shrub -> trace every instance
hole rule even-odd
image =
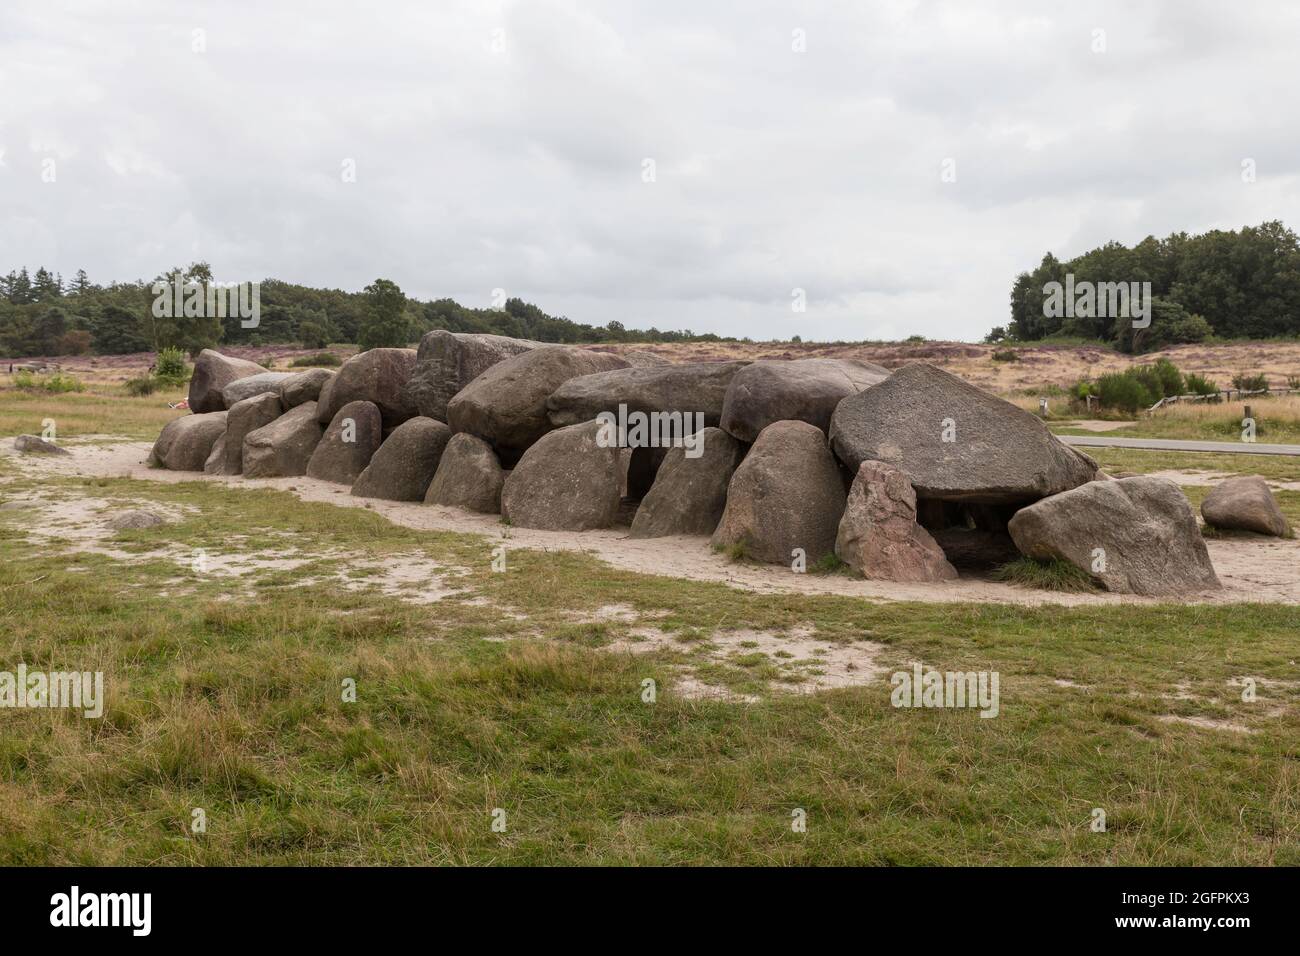
[[[188,380],[190,376],[190,371],[185,361],[184,352],[176,348],[165,348],[158,353],[154,372],[159,384],[178,385]]]
[[[1289,389],[1296,390],[1300,390],[1300,375],[1287,375],[1287,384]]]
[[[153,376],[146,376],[133,379],[127,381],[124,386],[129,395],[138,397],[152,394],[158,389],[159,385],[157,379]]]
[[[1268,386],[1267,376],[1261,373],[1246,373],[1242,372],[1233,376],[1232,381],[1233,387],[1242,391],[1262,391],[1267,390]]]
[[[1150,397],[1148,405],[1165,397],[1164,382],[1153,366],[1142,365],[1130,368],[1125,373],[1139,383],[1145,390]]]
[[[1123,373],[1109,373],[1101,376],[1091,385],[1091,393],[1096,396],[1103,406],[1120,410],[1133,414],[1140,408],[1146,408],[1153,404],[1156,400],[1143,382],[1130,370]]]
[[[290,367],[322,367],[327,366],[334,367],[342,365],[342,359],[333,353],[321,352],[311,355],[300,356],[290,361]]]
[[[1152,371],[1161,384],[1164,396],[1174,396],[1184,394],[1185,378],[1175,365],[1168,358],[1160,358],[1151,367]]]
[[[991,355],[992,360],[996,362],[1017,362],[1021,360],[1017,350],[1010,348],[995,349]]]
[[[61,393],[74,392],[81,392],[85,390],[85,384],[73,376],[57,373],[47,378],[44,384],[45,391]]]
[[[1188,393],[1198,395],[1212,395],[1217,394],[1219,390],[1216,383],[1200,375],[1194,373],[1190,373],[1186,376],[1185,383],[1185,387]]]
[[[84,384],[78,379],[73,376],[62,373],[57,373],[47,376],[37,376],[30,372],[25,370],[14,373],[13,383],[16,388],[54,393],[82,392],[85,388]]]

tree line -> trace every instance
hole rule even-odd
[[[1012,285],[1009,325],[994,328],[985,341],[1035,341],[1053,338],[1101,340],[1127,352],[1148,352],[1173,344],[1203,341],[1208,338],[1268,338],[1300,335],[1300,238],[1278,220],[1234,231],[1212,230],[1195,236],[1180,231],[1160,240],[1149,236],[1131,248],[1113,241],[1064,262],[1048,252],[1034,272],[1021,272]],[[1131,317],[1112,314],[1079,314],[1106,311],[1084,308],[1066,316],[1053,305],[1054,282],[1062,284],[1072,275],[1072,284],[1151,283],[1151,322],[1144,328],[1135,328]]]
[[[425,301],[406,296],[393,281],[380,278],[360,292],[315,288],[270,278],[260,284],[260,320],[255,328],[244,328],[240,316],[155,316],[153,283],[171,282],[178,273],[183,283],[213,281],[210,264],[199,262],[159,274],[154,280],[96,284],[80,269],[70,282],[42,267],[31,273],[25,266],[0,277],[0,353],[14,357],[89,354],[120,354],[178,348],[194,355],[203,348],[224,345],[294,344],[307,348],[323,348],[332,343],[358,343],[364,348],[409,345],[430,329],[497,334],[552,343],[721,341],[719,336],[688,331],[628,330],[617,319],[597,327],[550,314],[518,298],[506,298],[499,308],[469,308],[447,298]]]

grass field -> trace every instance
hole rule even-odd
[[[509,549],[505,573],[490,570],[497,539],[404,529],[367,510],[303,502],[286,492],[99,478],[34,479],[17,459],[0,459],[0,502],[152,508],[174,515],[173,524],[93,540],[55,534],[25,506],[0,510],[0,669],[103,670],[109,701],[98,721],[61,711],[0,710],[0,864],[717,863],[983,864],[1300,864],[1299,608],[1281,605],[1053,607],[876,603],[848,597],[751,593],[716,584],[622,573],[584,554]],[[1000,714],[891,707],[889,674],[919,661],[942,670],[997,671],[1001,681]],[[50,398],[38,410],[95,432],[145,432],[152,409],[132,402],[84,406],[75,395]],[[778,649],[811,632],[826,647],[856,652],[870,673],[837,688],[801,694],[823,664]],[[447,593],[429,604],[401,599],[432,580]],[[28,427],[3,396],[5,434]],[[685,693],[701,681],[720,692],[702,699]],[[190,832],[193,810],[206,813],[206,833]],[[1242,700],[1244,677],[1256,679],[1258,699]],[[1106,811],[1106,832],[1091,831],[1094,808]],[[194,570],[198,550],[223,573]],[[791,829],[795,810],[806,811],[806,833]],[[356,702],[342,700],[345,680],[356,680]],[[1281,499],[1295,521],[1300,496]],[[393,586],[393,568],[417,570]]]
[[[154,438],[166,423],[182,413],[169,408],[166,403],[179,401],[186,396],[183,388],[141,397],[130,397],[120,386],[98,385],[79,393],[54,394],[10,388],[0,388],[0,435],[11,436],[23,433],[41,434],[45,420],[53,420],[57,436],[70,437],[94,434],[111,434],[142,440]]]
[[[1255,439],[1260,442],[1285,444],[1300,443],[1300,396],[1292,395],[1223,403],[1195,403],[1177,404],[1139,415],[1135,420],[1110,434],[1132,437],[1218,441],[1240,441],[1243,433],[1244,407],[1249,404],[1255,424]],[[1056,434],[1096,434],[1087,430],[1070,427],[1067,420],[1051,425]]]

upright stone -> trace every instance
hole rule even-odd
[[[528,449],[504,483],[501,503],[503,516],[516,526],[535,529],[579,531],[611,527],[618,518],[623,480],[620,450],[611,443],[605,448],[597,438],[602,426],[593,421],[565,427],[545,435]]]
[[[931,534],[917,523],[916,495],[907,478],[899,469],[879,462],[865,461],[861,465],[849,493],[845,510],[839,525],[835,550],[840,559],[868,579],[925,583],[955,579],[959,575]]]
[[[313,452],[306,471],[308,477],[352,486],[371,460],[382,441],[382,418],[377,406],[368,401],[356,401],[343,406],[336,414]]]
[[[447,446],[425,497],[425,504],[457,507],[481,513],[498,514],[501,510],[501,496],[505,475],[497,455],[487,443],[467,433],[453,435]]]
[[[316,402],[307,402],[288,411],[270,423],[248,433],[243,440],[243,470],[246,478],[266,478],[303,475],[322,433],[322,429],[316,418]]]
[[[237,402],[229,409],[224,447],[224,460],[216,474],[237,475],[243,473],[243,440],[252,432],[276,421],[284,411],[277,392],[266,391]]]
[[[164,427],[148,457],[148,465],[179,471],[202,471],[213,447],[225,432],[228,412],[216,412],[185,415],[170,421]]]
[[[725,509],[728,487],[736,468],[744,456],[744,446],[720,428],[710,427],[691,437],[686,446],[669,449],[649,491],[641,502],[631,526],[631,536],[635,538],[677,535],[712,535]]]
[[[800,421],[781,421],[765,427],[731,479],[723,516],[711,539],[716,547],[740,547],[747,556],[763,562],[792,566],[801,558],[807,567],[834,551],[838,527],[845,508],[846,496],[844,482],[837,463],[827,447],[825,435],[816,426]]]
[[[447,425],[427,417],[415,417],[398,426],[381,444],[353,485],[351,493],[356,496],[401,501],[422,501],[452,434]]]

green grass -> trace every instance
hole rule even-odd
[[[1051,591],[1070,592],[1087,592],[1099,590],[1089,575],[1068,562],[1058,559],[1042,561],[1027,557],[1022,557],[996,568],[992,574],[994,580],[1025,587]]]
[[[1109,473],[1120,471],[1147,473],[1165,470],[1202,471],[1219,475],[1259,475],[1267,479],[1278,481],[1300,481],[1300,456],[1172,452],[1151,450],[1096,447],[1080,448]]]
[[[166,404],[185,398],[187,385],[163,388],[149,396],[138,397],[128,396],[122,388],[95,384],[83,392],[55,394],[0,387],[0,435],[42,434],[44,420],[53,419],[59,438],[91,434],[116,434],[139,440],[153,440],[168,421],[187,412],[169,409]]]
[[[722,584],[643,576],[613,569],[586,554],[509,549],[506,573],[491,572],[493,538],[403,529],[367,510],[303,502],[285,492],[111,479],[32,480],[0,462],[0,497],[92,497],[188,510],[179,522],[98,542],[137,556],[133,564],[30,535],[31,512],[0,510],[0,667],[104,670],[109,700],[101,721],[50,711],[0,710],[0,864],[759,864],[1300,864],[1300,720],[1291,683],[1262,684],[1257,704],[1241,703],[1234,677],[1293,682],[1300,609],[1280,605],[1055,607],[879,603],[848,597],[746,592]],[[726,659],[706,656],[721,630],[788,631],[811,624],[827,643],[871,640],[884,671],[868,685],[812,694],[785,693],[790,664],[747,643]],[[973,712],[892,709],[887,673],[914,660],[946,670],[998,670],[1002,681],[1001,716],[983,721]],[[456,585],[456,594],[425,606],[335,584],[293,585],[340,562],[340,552],[387,564],[413,559]],[[193,547],[238,557],[291,547],[313,563],[294,570],[266,569],[235,581],[193,574],[186,558]],[[602,650],[638,624],[594,615],[609,604],[625,605],[675,638],[668,647],[637,655]],[[686,700],[676,692],[689,665],[701,679],[756,697],[756,703]],[[1167,715],[1227,720],[1256,732],[1239,733],[1168,722]],[[1091,808],[1106,809],[1108,833],[1089,832]],[[206,810],[207,834],[187,831],[193,808]],[[790,830],[793,809],[808,811],[807,833]],[[341,701],[343,679],[356,679],[357,702]],[[506,832],[491,830],[493,808],[506,810]],[[645,679],[659,688],[654,704],[642,702]]]

